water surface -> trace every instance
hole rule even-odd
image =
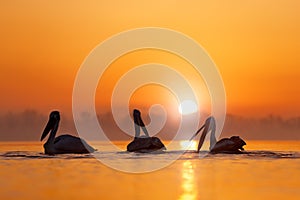
[[[96,143],[92,145],[100,150],[93,154],[74,155],[70,154],[50,156],[43,154],[42,143],[30,142],[0,142],[0,199],[113,199],[255,199],[300,199],[300,141],[247,141],[246,154],[236,155],[221,154],[215,155],[208,154],[205,150],[198,154],[191,150],[183,153],[180,143],[169,148],[167,152],[158,154],[150,154],[128,153],[124,151],[127,142],[115,142],[120,147],[120,151],[112,151],[106,143]],[[138,174],[126,173],[115,170],[99,162],[98,158],[119,165],[123,165],[131,168],[142,169],[157,163],[167,163],[178,157],[180,158],[166,167],[153,172]]]

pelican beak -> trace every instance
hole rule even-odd
[[[55,124],[55,120],[56,119],[50,118],[42,134],[40,141],[42,141],[48,134],[53,128]]]

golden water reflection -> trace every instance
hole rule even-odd
[[[182,194],[179,199],[184,200],[192,200],[197,199],[197,190],[195,176],[194,167],[191,161],[184,161],[182,165],[182,185],[181,185],[183,193]]]
[[[116,171],[100,163],[96,158],[71,158],[64,156],[56,156],[52,158],[38,158],[43,150],[41,143],[21,142],[16,143],[6,142],[0,142],[0,199],[19,200],[25,200],[40,199],[44,200],[63,199],[81,200],[118,199],[141,199],[146,200],[161,199],[165,200],[188,199],[207,199],[211,200],[220,199],[241,199],[245,200],[262,199],[280,200],[285,199],[300,200],[300,174],[299,167],[300,141],[247,141],[247,150],[259,152],[259,150],[270,151],[277,155],[283,154],[296,156],[289,158],[285,157],[279,158],[269,157],[242,155],[213,155],[199,159],[195,154],[185,155],[167,167],[150,173],[133,174]],[[110,154],[112,159],[122,164],[128,163],[127,158],[136,160],[136,167],[145,167],[154,163],[168,158],[172,153],[154,155],[144,154],[130,155],[123,153]],[[27,155],[29,157],[5,157],[4,153]],[[99,151],[112,151],[103,145],[99,145]],[[127,141],[119,144],[121,149],[127,146]],[[174,149],[180,149],[179,144]]]

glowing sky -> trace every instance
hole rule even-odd
[[[227,112],[247,116],[263,116],[271,113],[285,117],[296,116],[300,114],[300,61],[299,57],[300,49],[300,15],[299,11],[300,2],[295,0],[269,0],[261,1],[257,0],[245,1],[233,0],[225,1],[89,1],[0,1],[0,23],[1,27],[0,38],[0,87],[1,97],[0,112],[21,111],[27,109],[33,109],[46,113],[55,108],[65,113],[71,113],[73,83],[78,69],[85,58],[93,48],[108,37],[122,31],[134,28],[150,26],[164,27],[176,30],[193,38],[205,48],[217,65],[224,81],[227,97]],[[138,58],[130,55],[123,63],[132,64],[160,58],[163,63],[166,57],[145,56]],[[169,60],[169,64],[175,63],[175,59]]]

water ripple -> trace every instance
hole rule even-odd
[[[0,156],[0,160],[9,160],[39,159],[79,159],[102,158],[114,160],[123,159],[144,159],[155,160],[153,159],[162,160],[168,160],[173,158],[179,156],[179,160],[185,160],[208,159],[300,159],[300,152],[284,151],[264,151],[260,150],[243,152],[242,154],[210,154],[206,151],[201,151],[200,153],[196,153],[196,151],[188,151],[184,152],[179,150],[177,151],[168,151],[156,153],[132,153],[124,151],[118,152],[110,151],[106,151],[96,152],[92,154],[66,154],[48,155],[41,152],[31,151],[13,151],[3,152]]]

